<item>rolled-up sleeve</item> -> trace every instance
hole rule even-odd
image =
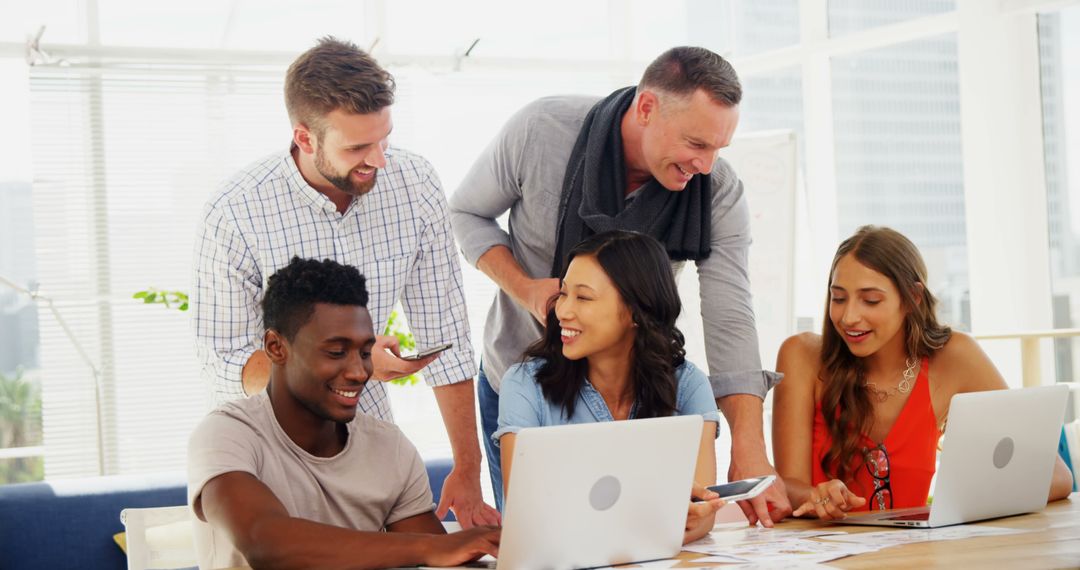
[[[718,159],[714,173],[713,230],[710,257],[697,263],[700,284],[701,310],[710,382],[715,399],[735,394],[751,394],[764,399],[768,392],[783,377],[776,373],[762,369],[750,287],[748,262],[751,239],[749,208],[742,183],[724,159]]]
[[[196,339],[196,348],[201,364],[203,377],[211,386],[216,404],[246,396],[242,384],[241,374],[244,366],[254,351],[261,347],[261,311],[258,306],[262,291],[262,279],[253,253],[222,204],[208,204],[196,236],[193,264],[194,270],[191,293],[192,325]]]
[[[491,437],[495,445],[499,445],[501,436],[510,433],[517,434],[522,428],[544,426],[543,408],[545,404],[542,393],[535,379],[536,364],[531,362],[511,366],[503,377],[499,395],[498,427]]]
[[[497,137],[487,146],[466,175],[461,184],[450,199],[450,221],[454,235],[463,255],[469,264],[475,266],[479,258],[491,248],[501,245],[511,248],[510,235],[498,225],[497,219],[521,198],[521,187],[520,170],[523,151],[528,141],[530,108],[526,107],[513,116],[504,126]]]
[[[447,214],[447,205],[440,181],[428,163],[423,195],[427,197],[423,203],[424,217],[428,222],[419,240],[421,251],[418,261],[407,282],[402,299],[402,304],[418,346],[427,347],[451,341],[454,346],[443,353],[424,369],[423,377],[430,386],[442,386],[472,379],[478,373],[470,335],[461,271]]]

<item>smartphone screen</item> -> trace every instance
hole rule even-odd
[[[415,354],[402,356],[402,360],[418,360],[446,350],[452,347],[454,343],[447,343],[445,344],[421,350]]]
[[[708,489],[719,494],[720,498],[724,499],[747,494],[769,477],[766,476],[732,482],[725,484],[707,487]]]

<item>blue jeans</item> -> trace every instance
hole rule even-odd
[[[503,507],[503,483],[501,463],[501,450],[493,441],[491,437],[498,427],[499,397],[490,384],[481,364],[478,375],[477,392],[480,413],[481,427],[492,487],[497,509],[502,513]]]

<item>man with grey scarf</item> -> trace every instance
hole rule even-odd
[[[651,62],[637,87],[620,88],[605,98],[577,96],[548,97],[533,102],[516,113],[478,159],[450,201],[452,230],[466,258],[501,287],[486,319],[482,365],[477,386],[487,457],[498,508],[502,509],[502,477],[499,447],[490,437],[497,427],[499,382],[507,368],[521,359],[524,349],[539,338],[551,299],[558,294],[564,254],[585,237],[611,229],[635,230],[655,237],[665,246],[677,271],[689,259],[698,267],[707,359],[714,396],[732,431],[731,480],[776,473],[766,455],[763,432],[763,399],[780,376],[761,367],[749,283],[747,262],[750,239],[750,219],[742,182],[717,152],[729,144],[738,123],[741,87],[732,66],[718,55],[699,47],[676,47]],[[781,480],[761,497],[739,503],[752,525],[759,520],[766,527],[792,513]],[[495,220],[509,209],[509,233]]]

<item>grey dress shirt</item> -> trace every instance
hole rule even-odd
[[[558,206],[570,153],[585,117],[598,98],[579,96],[558,96],[539,99],[517,112],[480,156],[450,200],[450,220],[454,235],[467,261],[474,265],[488,249],[500,245],[508,247],[525,272],[533,278],[548,278],[556,246]],[[750,242],[750,218],[743,186],[728,163],[718,158],[712,169],[713,200],[711,256],[697,264],[700,281],[701,307],[710,380],[715,398],[742,393],[764,397],[781,376],[761,369],[748,274],[748,253]],[[483,362],[485,374],[496,392],[507,368],[521,360],[524,349],[541,336],[541,328],[530,313],[500,289],[488,313],[484,334]],[[508,231],[501,228],[496,220],[509,209]],[[675,271],[681,270],[681,263],[675,263]]]

